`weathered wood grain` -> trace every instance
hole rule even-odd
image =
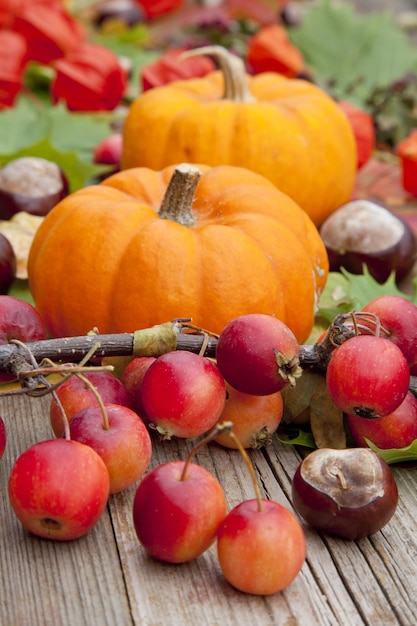
[[[217,562],[215,546],[193,562],[181,565],[164,564],[149,558],[137,540],[132,521],[132,506],[136,485],[121,493],[110,497],[107,510],[98,524],[87,536],[72,542],[56,542],[39,539],[28,534],[14,516],[7,499],[7,479],[13,462],[24,449],[35,442],[52,436],[48,415],[49,399],[0,397],[0,413],[6,421],[9,436],[6,453],[0,463],[0,485],[3,495],[0,505],[1,548],[0,553],[0,626],[115,626],[251,626],[258,624],[269,626],[408,626],[417,622],[417,611],[414,600],[417,592],[417,514],[416,471],[394,469],[400,492],[400,503],[394,518],[383,530],[370,538],[355,542],[346,541],[320,534],[305,525],[308,552],[305,564],[296,580],[284,592],[267,597],[256,597],[237,592],[224,579]],[[273,445],[264,450],[251,452],[263,495],[291,508],[291,479],[301,458],[296,449],[275,439]],[[211,444],[198,452],[195,460],[217,476],[225,490],[229,508],[255,495],[246,466],[238,452]],[[162,442],[154,440],[152,466],[167,460],[184,458],[191,449],[191,443],[182,441]]]
[[[9,505],[7,495],[7,482],[12,463],[23,450],[35,442],[53,436],[49,424],[49,398],[31,399],[22,396],[17,400],[0,396],[0,412],[6,423],[8,438],[5,456],[0,462],[0,490],[3,495],[0,505],[0,527],[1,531],[0,548],[0,622],[1,626],[105,626],[128,626],[132,624],[123,575],[120,565],[110,517],[107,511],[96,526],[88,535],[74,542],[56,542],[39,539],[26,532],[16,518]]]

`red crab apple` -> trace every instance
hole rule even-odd
[[[216,358],[219,369],[227,382],[236,389],[244,393],[255,395],[267,395],[279,391],[289,383],[294,383],[295,379],[301,372],[299,365],[299,345],[296,338],[290,329],[281,321],[271,316],[263,314],[247,314],[236,318],[226,325],[219,337],[216,349]]]
[[[0,459],[1,459],[4,453],[6,446],[7,436],[6,427],[3,419],[0,416]]]
[[[46,328],[40,315],[34,306],[28,302],[16,297],[8,295],[0,295],[0,344],[5,344],[15,339],[25,343],[46,339]],[[16,378],[13,373],[0,372],[0,382],[4,382],[12,380]]]
[[[224,380],[215,364],[211,360],[193,353],[181,350],[177,350],[165,354],[159,357],[150,366],[146,372],[142,382],[141,397],[146,416],[162,437],[169,439],[173,436],[184,438],[196,437],[207,432],[217,423],[225,404],[226,398],[226,390]]]
[[[76,413],[91,405],[98,406],[98,401],[95,395],[86,382],[76,375],[73,375],[58,387],[56,392],[69,422]],[[94,385],[100,395],[103,403],[117,404],[131,408],[131,401],[128,393],[121,381],[110,372],[106,371],[95,371],[82,374]],[[64,423],[60,407],[53,397],[50,406],[50,422],[55,436],[60,437],[64,434]]]
[[[125,368],[121,376],[121,380],[128,392],[130,396],[133,408],[147,425],[149,422],[141,398],[141,391],[143,379],[147,370],[156,359],[156,357],[135,357]]]
[[[365,305],[361,311],[373,313],[378,317],[383,328],[383,332],[387,332],[387,337],[400,348],[407,360],[410,367],[417,364],[417,306],[407,299],[401,296],[390,294],[385,294],[374,299]]]
[[[100,455],[107,467],[110,477],[110,493],[117,493],[125,489],[137,481],[148,468],[152,454],[152,447],[149,433],[144,423],[133,410],[123,406],[112,404],[104,404],[105,416],[100,406],[89,406],[74,415],[70,422],[70,438],[90,446]]]
[[[408,391],[410,380],[409,368],[405,357],[400,349],[390,340],[382,337],[371,335],[357,335],[347,340],[334,350],[328,365],[326,375],[326,381],[329,394],[335,405],[345,413],[358,415],[369,418],[374,418],[387,415],[393,411],[400,405]]]
[[[9,295],[0,295],[0,343],[6,343],[13,339],[17,339],[23,342],[31,342],[46,339],[46,330],[42,319],[39,313],[33,305],[19,298]]]
[[[208,549],[215,539],[217,528],[226,515],[226,502],[223,489],[215,477],[202,466],[184,461],[172,461],[157,466],[143,478],[136,492],[133,505],[133,519],[136,532],[139,541],[153,558],[172,563],[182,563],[192,560]]]
[[[99,164],[113,166],[109,172],[99,178],[106,178],[110,175],[119,171],[121,158],[123,147],[123,137],[121,133],[114,133],[100,142],[95,149],[93,155],[93,159],[94,163]]]
[[[281,392],[264,396],[256,396],[242,393],[226,383],[227,397],[224,409],[220,417],[219,422],[231,421],[233,425],[233,431],[244,448],[259,448],[270,444],[274,433],[277,429],[283,416],[283,403]],[[235,439],[226,432],[224,432],[215,437],[215,441],[224,447],[236,449],[238,446]]]
[[[295,578],[303,565],[306,555],[306,544],[304,532],[301,525],[292,512],[279,503],[269,500],[252,499],[242,502],[230,511],[219,527],[217,534],[217,549],[220,566],[227,581],[240,591],[258,595],[271,595],[286,588]]]
[[[71,540],[83,536],[97,523],[105,508],[108,499],[110,482],[108,470],[99,455],[90,447],[75,441],[64,439],[53,439],[39,442],[26,449],[16,460],[9,476],[8,491],[10,503],[18,519],[27,530],[40,537],[59,540]]]
[[[385,416],[371,420],[355,415],[347,415],[346,418],[348,427],[353,440],[356,445],[362,447],[367,447],[366,438],[376,446],[381,449],[401,448],[409,446],[413,441],[417,439],[417,399],[409,390],[400,406],[391,413]]]
[[[398,501],[398,489],[389,465],[377,454],[369,448],[356,448],[334,449],[322,448],[313,451],[301,462],[295,473],[292,484],[292,498],[295,509],[307,522],[317,529],[348,539],[359,539],[373,534],[385,526],[395,513]]]

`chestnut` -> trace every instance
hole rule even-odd
[[[54,162],[38,157],[29,156],[12,160],[0,169],[0,219],[7,220],[17,213],[24,211],[33,215],[44,216],[64,197],[69,193],[68,181],[62,169]]]
[[[17,262],[14,250],[10,242],[4,234],[0,232],[0,295],[7,295],[16,275]]]
[[[394,271],[397,282],[401,281],[410,271],[416,259],[417,243],[413,232],[408,224],[403,220],[384,207],[368,200],[354,200],[342,206],[327,218],[320,227],[320,234],[327,250],[331,271],[337,271],[342,267],[354,274],[362,274],[364,263],[371,274],[377,282],[384,283]]]
[[[342,449],[320,448],[310,453],[300,464],[295,473],[292,484],[292,498],[294,507],[304,520],[317,529],[343,538],[356,540],[374,534],[387,524],[394,514],[398,503],[398,491],[396,482],[389,466],[378,454],[369,448],[346,448]]]

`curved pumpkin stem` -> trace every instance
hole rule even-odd
[[[168,219],[184,226],[191,226],[195,224],[196,220],[192,210],[192,205],[195,191],[201,176],[200,170],[194,165],[183,163],[176,167],[165,192],[159,211],[159,217],[162,219]]]
[[[248,102],[256,100],[249,91],[246,75],[246,71],[244,63],[240,58],[229,52],[225,47],[213,45],[214,46],[206,46],[185,52],[179,56],[179,60],[187,58],[192,56],[207,55],[214,57],[222,72],[224,77],[225,89],[223,98],[235,102]]]

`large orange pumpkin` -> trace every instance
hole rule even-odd
[[[209,167],[184,164],[158,172],[142,167],[119,172],[98,185],[87,187],[67,196],[48,214],[38,230],[31,247],[28,264],[29,283],[37,307],[52,336],[81,335],[96,326],[100,333],[129,332],[181,317],[192,317],[193,323],[216,333],[220,333],[226,323],[240,314],[258,312],[274,315],[289,325],[301,343],[307,338],[312,328],[317,300],[327,278],[328,264],[326,251],[316,228],[304,211],[266,179],[246,169],[229,166]]]
[[[336,209],[351,198],[355,180],[357,157],[355,140],[348,120],[333,100],[322,90],[308,81],[288,78],[272,72],[252,76],[246,75],[244,66],[240,59],[218,46],[201,48],[193,53],[210,53],[218,59],[222,69],[199,78],[176,81],[141,94],[131,105],[125,123],[122,162],[122,168],[144,166],[157,170],[183,161],[213,165],[228,164],[247,168],[266,177],[301,206],[318,226]]]

